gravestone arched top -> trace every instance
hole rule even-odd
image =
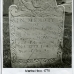
[[[24,7],[25,9],[25,7],[31,10],[40,9],[40,8],[45,9],[47,9],[49,7],[56,7],[57,5],[57,4],[56,0],[18,0],[14,1],[14,4],[18,6],[20,8]]]
[[[20,15],[29,17],[34,16],[38,16],[40,17],[53,16],[51,17],[56,16],[60,16],[61,18],[62,14],[60,13],[63,13],[64,9],[63,7],[58,7],[56,1],[57,0],[18,0],[18,3],[17,0],[16,1],[16,2],[13,3],[16,5],[11,5],[9,8],[10,13],[14,16],[22,16]],[[46,14],[47,14],[47,15],[46,16]]]

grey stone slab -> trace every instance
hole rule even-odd
[[[48,3],[51,7],[54,6],[54,7],[57,6],[57,3],[56,0],[42,0],[41,2],[40,0],[16,0],[14,2],[15,5],[17,5],[19,9],[21,8],[24,9],[26,6],[28,9],[36,9],[34,7],[36,7],[36,8],[38,7],[41,6],[42,8],[48,8]],[[33,7],[33,6],[35,6]]]
[[[63,46],[63,41],[64,25],[64,8],[61,6],[57,6],[56,4],[55,0],[54,2],[55,4],[53,6],[49,6],[53,3],[52,1],[51,4],[49,4],[45,1],[43,5],[38,7],[36,4],[40,4],[38,3],[36,3],[30,10],[27,6],[23,8],[25,9],[23,11],[21,7],[20,10],[17,5],[11,5],[9,9],[9,19],[10,35],[10,43],[11,55],[11,59],[12,67],[14,68],[19,67],[17,68],[23,67],[27,67],[36,66],[36,67],[40,65],[44,65],[48,63],[53,63],[59,59],[62,59],[62,51],[61,47]],[[43,6],[45,7],[48,6],[48,8],[47,9],[43,8]],[[36,1],[34,0],[33,0],[34,2]],[[50,2],[52,0],[48,1]],[[48,4],[46,6],[46,4],[46,3]],[[39,0],[41,1],[43,0]]]

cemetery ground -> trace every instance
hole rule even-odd
[[[72,59],[72,51],[71,53],[72,49],[72,14],[70,13],[65,13],[66,16],[65,17],[64,31],[63,43],[63,47],[61,47],[63,52],[62,58],[62,62],[61,60],[59,60],[52,64],[48,63],[47,64],[42,66],[37,66],[40,68],[71,68],[71,63],[72,65],[71,59],[72,61],[71,57]],[[10,46],[10,42],[9,29],[9,24],[8,15],[5,15],[3,18],[3,67],[6,68],[12,68],[11,63],[11,59]],[[34,68],[38,68],[35,66],[31,67]]]

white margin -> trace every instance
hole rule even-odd
[[[73,9],[74,4],[74,0],[72,0],[72,70],[73,74],[74,74],[74,7]]]
[[[0,53],[1,51],[0,55],[1,59],[0,57],[1,69],[1,74],[2,74],[3,62],[3,0],[0,0],[0,35],[1,33],[0,38],[1,36],[0,40],[1,38],[0,42],[1,43],[0,46],[1,44],[0,48],[1,46]]]

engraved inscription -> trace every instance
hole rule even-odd
[[[63,28],[62,23],[59,22],[62,22],[63,20],[53,18],[49,18],[43,17],[45,18],[37,17],[38,18],[30,17],[23,17],[21,18],[15,17],[11,19],[10,18],[10,22],[14,25],[15,25],[15,42],[16,50],[14,50],[18,53],[17,55],[19,56],[19,54],[22,54],[24,55],[19,57],[22,58],[24,58],[22,59],[29,57],[30,55],[29,55],[26,57],[26,55],[30,53],[31,54],[34,52],[33,56],[34,55],[38,57],[37,58],[45,58],[49,59],[49,55],[51,55],[50,58],[53,58],[57,56],[55,56],[58,51],[59,47],[60,39],[58,38],[61,38],[62,40],[63,36],[64,35],[59,35],[59,33],[63,32],[63,29],[61,29],[59,31],[60,26],[59,28],[59,23],[60,23],[61,28]],[[36,57],[32,56],[28,59],[33,58],[35,59]],[[56,23],[53,22],[57,21],[56,22]],[[46,56],[44,55],[47,54]],[[53,52],[54,51],[56,52]],[[40,54],[41,53],[43,54]]]

